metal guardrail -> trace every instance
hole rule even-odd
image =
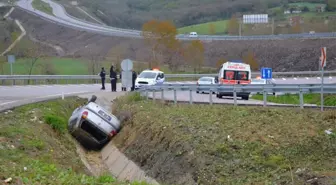
[[[275,77],[284,77],[291,76],[295,77],[304,76],[314,76],[319,75],[322,73],[319,71],[299,71],[295,72],[274,72],[271,74]],[[207,74],[166,74],[164,75],[168,78],[191,78],[207,76],[213,76],[211,77],[218,76],[218,74],[216,73],[211,73]],[[326,76],[336,76],[336,71],[325,71],[324,74]],[[253,72],[251,73],[252,77],[260,76],[260,72]]]
[[[65,81],[65,83],[68,83],[68,81],[77,81],[78,84],[80,80],[81,81],[87,81],[92,80],[92,82],[97,83],[100,79],[101,78],[97,75],[0,75],[0,84],[5,84],[5,81],[12,81],[12,85],[16,85],[15,81],[19,80],[28,81],[33,81],[34,84],[37,84],[37,82],[42,80],[51,82],[52,83],[59,83],[59,81]],[[273,76],[276,77],[280,77],[293,76],[293,77],[306,76],[304,77],[311,76],[320,75],[320,71],[300,71],[296,72],[273,72]],[[219,74],[165,74],[166,79],[167,78],[197,78],[205,76],[216,76]],[[336,71],[325,71],[323,76],[336,76]],[[252,77],[254,77],[261,74],[258,72],[252,72]],[[107,80],[109,76],[107,73]],[[118,77],[119,79],[119,74]]]
[[[234,105],[237,105],[237,98],[239,93],[263,93],[263,106],[266,107],[267,105],[267,97],[269,93],[298,93],[300,100],[300,108],[304,109],[304,101],[303,94],[308,93],[321,93],[321,84],[283,84],[261,85],[256,84],[242,85],[207,85],[177,84],[163,84],[161,85],[149,86],[145,86],[137,90],[146,94],[147,100],[149,96],[149,92],[153,92],[153,99],[155,100],[155,92],[161,92],[161,99],[165,100],[164,96],[164,92],[169,91],[173,91],[174,95],[174,103],[177,103],[177,91],[189,91],[189,103],[192,104],[193,102],[192,92],[198,91],[201,92],[209,92],[209,104],[214,104],[212,97],[213,92],[219,92],[232,93],[234,100]],[[336,86],[332,84],[324,84],[323,89],[324,93],[329,94],[336,94]]]

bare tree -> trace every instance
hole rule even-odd
[[[57,73],[54,65],[51,61],[47,61],[42,64],[41,65],[41,74],[48,75],[56,75]],[[49,82],[47,83],[52,82],[56,80],[52,80],[48,79],[47,82]]]

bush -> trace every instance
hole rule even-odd
[[[64,118],[54,115],[48,115],[44,116],[45,123],[50,124],[53,129],[61,133],[64,133],[66,130],[66,125],[67,125],[65,120],[64,119]]]
[[[135,102],[144,100],[144,96],[143,98],[139,92],[132,92],[127,96],[125,97],[127,97],[126,102],[127,103],[131,102]]]

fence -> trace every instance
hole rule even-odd
[[[208,103],[212,105],[214,103],[221,103],[219,102],[213,102],[213,94],[218,92],[223,93],[232,93],[233,99],[233,104],[238,106],[238,97],[240,93],[259,93],[263,94],[263,106],[266,107],[268,103],[267,98],[268,94],[283,93],[295,93],[299,94],[300,104],[300,108],[304,109],[304,99],[303,95],[306,93],[321,93],[321,85],[313,84],[293,84],[289,85],[285,84],[261,85],[206,85],[176,84],[162,84],[164,85],[145,86],[137,90],[141,92],[141,93],[145,93],[145,97],[154,99],[155,101],[157,94],[161,92],[161,100],[172,100],[175,104],[179,101],[192,103],[195,102],[200,102],[204,103],[204,97],[198,99],[194,101],[193,99],[193,95],[195,91],[204,92],[209,92],[209,99]],[[325,84],[323,88],[324,93],[329,94],[336,94],[336,86],[331,84]],[[188,95],[184,94],[183,100],[177,97],[177,91],[189,92]],[[274,104],[272,103],[273,106],[296,106],[294,105],[288,105]],[[170,97],[165,97],[165,93],[170,93]],[[308,106],[311,107],[317,107],[319,106],[313,105]],[[185,96],[188,96],[188,101]],[[150,91],[152,94],[150,98]],[[336,107],[328,107],[331,108],[336,108]],[[248,104],[256,105],[252,103]],[[170,92],[173,91],[173,94]]]

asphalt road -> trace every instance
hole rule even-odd
[[[67,95],[75,95],[85,93],[100,92],[101,84],[80,84],[78,85],[40,85],[18,86],[0,86],[0,107],[8,104],[24,100],[32,99],[37,98],[58,97],[62,97],[62,94]],[[320,79],[315,77],[311,78],[291,78],[277,79],[271,80],[277,84],[293,84],[297,83],[308,84],[320,83]],[[192,93],[193,101],[202,102],[209,102],[210,94],[196,94],[195,92]],[[177,94],[177,100],[182,101],[189,101],[189,92],[183,91],[179,91]],[[228,97],[223,99],[219,99],[214,95],[212,95],[213,102],[218,103],[234,103],[232,97]],[[262,104],[262,101],[250,100],[239,100],[238,103],[249,104]],[[174,100],[174,95],[172,91],[168,91],[164,93],[165,99]],[[325,77],[325,83],[336,83],[336,77]],[[183,82],[165,82],[172,84],[195,84],[195,81],[185,81]],[[110,84],[106,84],[106,92],[111,90]],[[159,92],[155,94],[155,98],[161,98],[161,93]],[[120,84],[118,84],[118,91],[122,90],[121,89]]]
[[[65,95],[74,95],[86,93],[96,92],[100,92],[101,84],[80,84],[78,85],[40,85],[18,86],[0,86],[0,107],[8,104],[13,103],[24,100],[37,98],[58,97],[62,97],[62,93]],[[106,84],[106,92],[111,90],[110,84]],[[117,86],[120,92],[120,85]]]
[[[41,17],[57,22],[69,27],[77,29],[84,30],[100,34],[115,36],[130,37],[143,38],[140,34],[142,32],[138,30],[124,29],[101,25],[81,20],[77,18],[71,16],[67,14],[64,8],[59,4],[50,0],[42,0],[45,2],[49,3],[53,9],[54,17],[38,10],[34,10],[34,9],[31,5],[32,0],[19,0],[16,4],[20,7],[40,16]],[[314,34],[305,33],[301,34],[297,34],[275,35],[248,36],[218,36],[204,35],[200,35],[196,38],[191,38],[187,35],[178,35],[177,38],[181,40],[192,40],[196,39],[203,40],[254,40],[277,39],[302,38],[308,39],[325,38],[332,38],[336,37],[336,33],[318,33]]]

